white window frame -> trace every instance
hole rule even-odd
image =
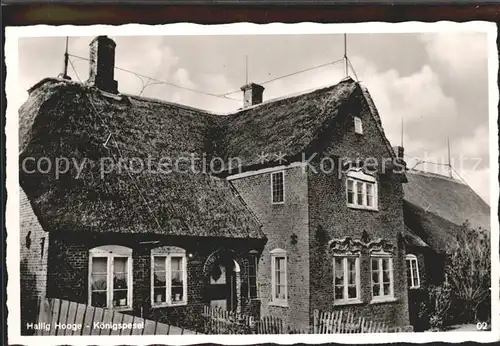
[[[256,296],[254,297],[251,296],[250,272],[249,270],[248,274],[248,298],[253,300],[260,299],[259,289],[258,278],[258,270],[259,256],[259,252],[255,250],[251,250],[249,253],[249,261],[254,261],[253,265],[255,266],[255,280]]]
[[[187,260],[186,251],[182,248],[171,246],[163,246],[165,247],[156,248],[151,250],[151,273],[150,277],[151,287],[150,293],[151,301],[151,306],[152,308],[187,305],[188,299],[187,284],[188,286],[187,277]],[[154,294],[154,262],[156,257],[160,257],[165,259],[166,283],[166,302],[157,303]],[[172,271],[171,270],[171,257],[182,257],[183,283],[183,299],[178,302],[173,302],[171,291],[172,287],[171,278]]]
[[[287,283],[288,277],[287,279],[288,274],[287,267],[287,254],[286,250],[280,249],[275,249],[271,251],[271,295],[272,293],[271,305],[288,306],[288,287]],[[283,258],[285,277],[284,288],[285,286],[284,293],[284,299],[276,299],[276,277],[275,273],[276,259]]]
[[[106,308],[120,311],[123,310],[132,310],[133,286],[133,274],[132,272],[133,268],[132,249],[127,247],[116,245],[106,245],[93,248],[89,250],[89,261],[88,284],[88,305],[92,305],[92,272],[93,258],[107,258],[107,272],[106,281],[107,285],[106,292],[107,301]],[[113,307],[113,284],[114,262],[114,257],[123,258],[127,258],[127,298],[128,306],[121,306]]]
[[[362,119],[360,117],[354,116],[354,125],[355,133],[358,134],[363,134],[363,126]]]
[[[393,262],[393,258],[392,254],[386,252],[380,251],[382,252],[372,252],[370,255],[370,278],[371,284],[370,289],[372,297],[372,302],[395,301],[394,290],[394,277]],[[378,259],[378,269],[379,281],[380,285],[379,294],[383,291],[383,267],[382,262],[384,259],[388,259],[389,269],[390,291],[388,295],[379,295],[377,296],[373,295],[373,289],[374,281],[373,283],[372,264],[372,260]]]
[[[417,256],[413,254],[407,254],[406,257],[407,266],[409,266],[410,280],[411,284],[409,288],[412,289],[420,288],[420,279],[418,261]],[[416,270],[416,279],[413,275],[413,271],[414,267]]]
[[[347,173],[345,191],[346,189],[346,203],[349,208],[371,210],[378,211],[378,184],[376,178],[373,176],[365,173],[360,170],[352,170]],[[367,189],[366,187],[369,183],[373,188],[373,205],[368,207],[367,203]],[[358,198],[357,183],[362,183],[362,190],[363,200],[362,204],[358,204]],[[349,182],[351,181],[353,185],[353,201],[349,203]]]
[[[285,202],[285,171],[283,170],[279,171],[270,173],[271,194],[271,204],[284,204]],[[283,193],[283,199],[284,200],[275,202],[273,196],[274,198],[274,193],[273,176],[280,174],[282,175],[283,189],[282,187]]]
[[[334,305],[340,305],[357,303],[361,303],[360,278],[360,256],[358,255],[339,254],[334,256],[333,261],[333,279],[334,301]],[[346,298],[344,297],[348,297],[348,258],[353,258],[357,261],[355,263],[356,273],[356,298]],[[344,279],[343,296],[344,298],[340,299],[335,299],[336,277],[335,278],[336,268],[336,259],[342,258],[342,263]]]

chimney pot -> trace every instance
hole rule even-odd
[[[404,147],[400,146],[394,146],[393,149],[397,157],[397,158],[402,159],[404,159]]]
[[[112,93],[118,93],[118,84],[116,80],[114,80],[115,56],[115,50],[116,44],[113,40],[106,36],[98,36],[92,40],[90,44],[90,56],[89,77],[87,84],[94,86],[104,91]]]
[[[253,83],[249,83],[241,87],[242,92],[243,90],[244,96],[244,108],[254,105],[262,103],[264,87],[258,84]]]

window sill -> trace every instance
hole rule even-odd
[[[398,300],[398,298],[392,297],[386,297],[382,298],[376,298],[371,300],[370,303],[371,304],[377,304],[397,302]]]
[[[364,302],[359,299],[351,300],[344,300],[334,301],[333,305],[336,306],[352,305],[361,304]]]
[[[283,202],[271,202],[271,205],[281,205],[285,204],[284,200]]]
[[[372,211],[377,212],[379,211],[378,208],[369,207],[365,206],[356,205],[352,204],[347,204],[348,208],[352,209],[361,210]]]
[[[122,312],[125,311],[131,311],[134,309],[130,306],[126,306],[124,307],[117,307],[107,308],[110,310]]]
[[[287,301],[272,301],[267,305],[272,306],[276,306],[281,307],[288,308],[289,306]]]
[[[179,306],[183,306],[187,305],[187,302],[181,302],[179,303],[168,303],[156,304],[151,306],[152,309],[158,308],[175,307]]]
[[[413,287],[409,287],[409,289],[419,289],[422,287],[418,286],[411,286]]]

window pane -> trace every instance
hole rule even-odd
[[[155,303],[158,304],[164,303],[168,300],[165,299],[167,298],[166,293],[166,287],[155,287],[154,290],[154,294],[153,298]]]
[[[113,306],[121,307],[122,306],[126,306],[128,305],[128,301],[127,296],[128,290],[126,289],[121,289],[119,290],[113,290]]]
[[[383,270],[388,270],[389,268],[389,260],[388,258],[384,258],[383,260],[382,258],[382,264]]]
[[[390,282],[390,275],[389,271],[383,271],[383,280],[384,284],[386,282]]]
[[[362,182],[358,182],[356,183],[357,187],[357,204],[359,205],[363,205],[363,184]]]
[[[335,260],[335,285],[342,285],[343,287],[344,279],[343,260],[343,258],[336,257]]]
[[[390,295],[390,284],[388,283],[384,283],[383,288],[384,288],[383,295]]]
[[[372,270],[378,270],[378,267],[379,263],[378,259],[374,258],[371,261]]]
[[[171,299],[173,303],[183,301],[184,282],[183,277],[183,258],[178,256],[174,257],[171,257]]]
[[[380,294],[380,285],[378,284],[374,284],[372,287],[372,295],[375,296],[379,296]]]
[[[155,256],[154,259],[154,270],[157,271],[165,271],[166,269],[166,257],[161,257]]]
[[[177,271],[183,270],[182,269],[182,257],[172,257],[171,260],[171,269]]]
[[[335,285],[335,288],[334,299],[339,300],[343,299],[343,295],[344,287],[343,285]]]
[[[114,264],[113,289],[127,289],[128,285],[127,266],[128,259],[126,258],[115,257],[114,260]]]
[[[373,184],[367,183],[366,184],[366,189],[367,189],[366,191],[367,195],[373,196]]]
[[[92,274],[91,277],[91,290],[94,291],[106,291],[107,289],[107,274]]]
[[[275,173],[272,173],[272,201],[275,203],[283,202],[284,198],[284,183],[283,172],[279,172]]]
[[[107,273],[107,258],[105,257],[93,257],[92,260],[92,273]]]
[[[354,258],[349,258],[347,259],[348,263],[348,269],[349,273],[348,278],[348,284],[355,284],[356,282],[356,259]]]
[[[357,296],[357,294],[356,285],[349,285],[348,288],[348,297],[349,299],[353,298],[356,298]]]
[[[92,306],[97,307],[107,307],[107,295],[106,291],[101,291],[97,292],[92,292],[91,302]]]
[[[353,202],[354,204],[354,196],[353,185],[353,181],[349,179],[348,181],[347,179],[347,195],[348,203],[352,204]]]

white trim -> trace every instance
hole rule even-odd
[[[409,268],[410,276],[410,280],[411,286],[408,288],[413,289],[420,288],[420,279],[419,270],[418,259],[416,255],[412,254],[407,254],[406,256],[406,260],[404,261],[408,261],[410,266]],[[416,270],[416,280],[417,284],[415,286],[414,284],[413,267],[412,261],[414,263]]]
[[[362,135],[363,133],[363,126],[362,119],[360,117],[356,116],[354,116],[354,125],[355,133],[358,134]]]
[[[355,304],[362,303],[361,299],[360,280],[360,255],[340,254],[333,256],[333,277],[334,305],[340,305]],[[335,258],[342,258],[342,267],[344,277],[343,294],[343,298],[348,296],[348,269],[347,258],[355,258],[356,282],[356,298],[349,298],[335,299],[335,275],[336,271],[335,264]]]
[[[272,172],[270,175],[271,195],[271,204],[284,204],[285,202],[285,171],[283,170],[279,170],[281,171]],[[274,176],[278,174],[282,174],[282,183],[283,189],[282,187],[283,193],[283,199],[282,201],[274,202],[273,198],[274,194],[273,177]]]
[[[288,274],[287,267],[287,254],[285,250],[281,249],[275,249],[271,251],[271,296],[272,294],[271,301],[270,305],[284,306],[288,306],[288,289],[287,278]],[[275,263],[277,258],[284,258],[284,267],[283,271],[285,272],[285,279],[284,284],[285,290],[284,295],[285,299],[278,299],[275,297],[276,289],[275,265]]]
[[[227,180],[233,180],[262,174],[275,172],[287,169],[301,167],[306,167],[308,163],[302,162],[293,162],[287,165],[282,165],[273,167],[269,167],[261,169],[234,174],[226,177]]]
[[[375,177],[372,176],[361,171],[349,171],[345,180],[346,203],[348,207],[354,209],[358,209],[378,211],[378,184]],[[367,184],[370,184],[373,188],[373,197],[372,206],[367,205],[368,194],[366,192]],[[361,183],[362,193],[363,199],[362,204],[358,204],[357,201],[358,198],[357,183]],[[348,187],[350,180],[352,182],[352,186],[353,200],[351,204],[349,201],[349,191]]]
[[[372,298],[370,303],[379,302],[385,302],[394,301],[395,298],[394,293],[393,259],[392,255],[386,252],[382,251],[372,252],[370,255],[370,280],[371,284],[370,287]],[[383,268],[382,259],[389,259],[389,269],[390,291],[388,295],[383,295],[373,296],[373,277],[372,270],[373,272],[372,263],[372,259],[378,259],[378,271],[380,288],[379,289],[379,295],[383,288]]]
[[[88,276],[88,283],[87,287],[88,291],[88,305],[92,305],[92,272],[93,258],[106,258],[106,308],[121,311],[131,310],[133,305],[133,268],[132,249],[123,246],[113,245],[107,245],[90,249],[88,260],[89,265]],[[114,259],[117,258],[127,258],[127,306],[113,306],[113,299]]]
[[[150,263],[150,294],[151,308],[178,306],[187,305],[188,300],[187,289],[187,260],[186,251],[182,248],[166,246],[166,247],[155,248],[151,250]],[[162,257],[165,261],[165,288],[166,302],[156,303],[154,295],[154,261],[155,257]],[[171,275],[172,271],[171,266],[171,257],[182,257],[183,296],[183,300],[179,302],[172,302],[172,291]]]

